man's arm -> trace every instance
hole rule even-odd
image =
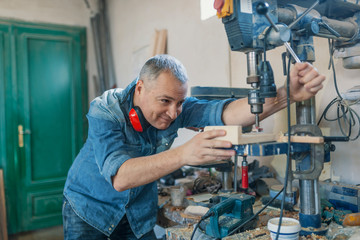
[[[322,83],[325,79],[325,76],[320,74],[313,66],[308,63],[296,63],[290,73],[290,102],[301,101],[309,99],[317,93],[323,87]],[[226,125],[237,125],[248,126],[254,124],[255,119],[253,114],[251,114],[247,98],[245,99],[240,99],[230,103],[224,110],[222,117],[223,121]],[[265,103],[263,106],[263,113],[259,115],[261,120],[286,107],[287,101],[286,87],[282,86],[277,91],[277,96],[274,98],[266,98]]]
[[[231,148],[231,142],[226,141],[214,140],[214,138],[225,135],[227,133],[223,130],[214,130],[200,133],[184,144],[176,148],[172,149],[153,155],[129,159],[122,164],[115,175],[112,179],[114,188],[118,191],[122,191],[150,183],[186,165],[199,165],[219,160],[227,159],[235,155],[235,150],[225,150],[224,148]]]

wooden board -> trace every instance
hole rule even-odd
[[[4,182],[3,173],[3,169],[0,169],[0,235],[1,239],[6,240],[8,240],[7,227],[6,209],[5,206],[5,193]]]
[[[324,138],[323,137],[315,136],[291,136],[290,139],[291,142],[298,143],[310,143],[319,144],[324,142]],[[278,141],[281,142],[287,142],[288,140],[288,136],[283,135],[279,137]]]
[[[151,57],[160,54],[166,54],[167,52],[167,30],[165,29],[161,29],[163,30],[155,30],[155,31],[151,45]]]
[[[228,126],[208,126],[204,128],[204,131],[207,131],[217,129],[222,129],[226,131],[226,135],[225,136],[216,138],[216,139],[229,141],[234,145],[240,145],[256,143],[275,141],[277,139],[276,138],[275,134],[270,133],[256,132],[247,133],[243,134],[242,131],[242,127],[240,126],[232,126],[226,125]]]

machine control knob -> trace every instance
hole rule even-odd
[[[266,2],[259,2],[256,7],[256,11],[258,14],[265,15],[267,14],[269,8],[269,4]]]
[[[334,144],[330,144],[330,151],[333,152],[336,150],[336,146]]]

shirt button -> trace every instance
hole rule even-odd
[[[112,228],[114,228],[114,225],[111,225]]]
[[[168,144],[170,143],[165,143],[166,146],[170,145]]]
[[[107,240],[112,240],[109,238],[107,238]]]
[[[109,230],[110,231],[113,229],[110,227]]]

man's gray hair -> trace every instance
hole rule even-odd
[[[178,60],[174,57],[173,57],[169,55],[164,54],[160,55],[157,55],[147,60],[147,61],[142,68],[139,74],[139,79],[147,80],[151,81],[156,79],[161,73],[166,72],[170,73],[182,83],[186,83],[188,79],[186,70],[183,64]]]

